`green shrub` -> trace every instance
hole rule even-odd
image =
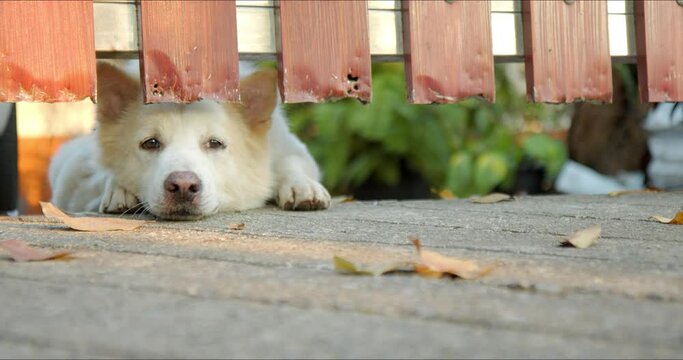
[[[495,188],[510,189],[514,184],[517,168],[523,158],[529,158],[545,167],[549,176],[555,176],[567,156],[562,143],[540,133],[528,137],[519,144],[516,135],[528,121],[553,122],[565,108],[528,103],[524,94],[515,91],[512,84],[501,69],[496,70],[497,100],[495,104],[475,99],[468,99],[457,104],[439,105],[411,105],[406,102],[405,84],[402,63],[378,63],[373,66],[373,101],[366,105],[351,99],[321,104],[295,104],[286,106],[292,128],[309,147],[313,155],[321,165],[324,175],[323,183],[334,193],[350,193],[365,182],[370,180],[391,186],[400,183],[403,165],[422,176],[431,187],[437,190],[448,190],[459,197],[487,193]]]

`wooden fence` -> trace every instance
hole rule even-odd
[[[544,102],[570,102],[578,100],[612,101],[611,61],[637,61],[641,99],[645,102],[683,101],[683,0],[554,0],[503,0],[307,1],[290,0],[272,1],[172,1],[93,0],[5,1],[0,2],[0,102],[36,101],[41,102],[74,101],[89,97],[96,100],[95,58],[139,57],[146,102],[191,102],[201,99],[239,101],[238,58],[278,58],[280,73],[280,90],[285,102],[317,102],[350,97],[371,102],[371,60],[404,59],[409,103],[452,103],[476,95],[495,102],[494,61],[525,61],[529,100]]]

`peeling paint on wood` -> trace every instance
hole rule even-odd
[[[70,102],[89,98],[96,100],[96,82],[93,16],[93,5],[91,0],[73,1],[55,1],[0,1],[0,102]]]
[[[528,98],[533,101],[557,103],[570,102],[578,100],[596,100],[610,103],[612,98],[611,60],[609,50],[607,4],[605,0],[582,0],[570,2],[560,1],[543,1],[531,0],[522,2],[527,88]]]
[[[635,15],[637,55],[640,96],[642,102],[683,102],[683,6],[678,4],[673,0],[668,1],[636,1],[634,5]]]
[[[203,99],[234,102],[239,101],[239,63],[237,50],[236,11],[234,0],[209,1],[155,1],[143,0],[140,5],[141,17],[141,65],[146,103],[173,102],[189,103]]]
[[[367,1],[308,1],[288,0],[280,2],[280,31],[279,42],[280,90],[284,101],[289,103],[308,102],[318,102],[350,97],[367,102],[371,101],[371,63],[369,49]]]
[[[404,40],[408,101],[412,103],[452,103],[471,96],[479,96],[491,101],[495,101],[495,90],[489,1],[425,1],[403,0]]]

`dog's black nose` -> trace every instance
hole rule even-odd
[[[164,182],[164,187],[167,195],[169,195],[178,202],[191,201],[202,191],[202,183],[198,176],[194,172],[186,171],[171,172]]]

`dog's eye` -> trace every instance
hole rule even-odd
[[[209,149],[219,150],[220,149],[224,149],[227,147],[226,146],[222,141],[215,139],[211,139],[207,141],[206,146]]]
[[[143,150],[154,151],[152,150],[157,150],[161,147],[161,143],[158,139],[154,138],[149,138],[141,143],[140,146]]]

